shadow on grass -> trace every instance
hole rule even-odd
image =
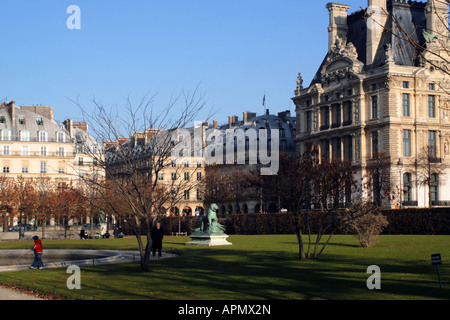
[[[316,299],[339,300],[362,300],[381,299],[385,300],[434,299],[450,299],[450,268],[444,264],[441,268],[443,289],[439,288],[436,271],[429,261],[429,256],[421,258],[429,249],[416,253],[423,241],[405,237],[404,243],[414,244],[393,249],[383,247],[393,239],[390,239],[378,247],[368,250],[359,248],[346,238],[341,242],[332,242],[329,248],[320,260],[298,261],[295,240],[291,242],[283,237],[236,238],[233,246],[208,248],[183,246],[186,239],[166,239],[165,250],[171,248],[182,251],[182,255],[172,259],[163,259],[150,262],[150,272],[141,273],[139,263],[130,263],[82,267],[82,298],[133,300],[147,299],[186,300],[256,300],[260,299],[283,300],[309,300]],[[25,271],[17,276],[23,275],[34,281],[46,281],[64,286],[68,276],[64,270],[49,270],[39,272],[42,278],[37,279],[35,273]],[[381,290],[367,290],[366,282],[371,274],[367,274],[367,267],[375,264],[381,268]],[[424,243],[434,250],[439,248],[447,251],[446,238],[434,242]],[[65,289],[64,294],[71,299],[78,299]],[[436,243],[443,245],[436,248]]]
[[[139,268],[139,264],[113,265],[104,267],[109,277],[117,281],[102,281],[102,290],[108,291],[108,296],[130,299],[207,300],[256,300],[260,299],[283,300],[319,299],[342,300],[398,299],[402,300],[417,299],[450,299],[450,290],[445,287],[449,282],[448,276],[443,277],[444,289],[439,288],[435,271],[431,266],[422,264],[411,265],[404,262],[394,262],[390,259],[377,259],[377,264],[382,270],[382,290],[367,290],[366,281],[371,274],[367,274],[368,261],[348,256],[338,261],[333,259],[298,261],[291,255],[290,260],[286,254],[280,256],[274,252],[246,251],[217,249],[213,250],[192,249],[189,253],[176,258],[157,261],[151,267],[151,273],[142,273]],[[448,272],[450,268],[446,268],[440,272]],[[91,272],[98,273],[94,268]]]
[[[342,243],[330,242],[326,245],[329,246],[346,247],[354,248],[358,248],[359,246],[356,244]],[[298,242],[293,241],[291,242],[280,242],[281,244],[294,245],[298,245]],[[308,243],[307,243],[304,244],[306,250]],[[311,245],[312,248],[314,246],[314,242],[312,242]],[[323,242],[320,243],[323,244]]]

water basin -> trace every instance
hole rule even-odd
[[[102,263],[112,262],[123,256],[121,252],[104,250],[80,250],[44,249],[42,259],[46,268],[65,267],[72,265],[93,265]],[[15,250],[10,249],[8,250],[0,250],[0,271],[17,270],[27,268],[32,264],[34,257],[33,251],[25,249]]]

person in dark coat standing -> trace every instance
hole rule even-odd
[[[158,251],[159,257],[161,257],[162,246],[162,242],[164,235],[164,231],[159,221],[153,229],[151,233],[152,245],[152,249],[153,255],[154,257],[157,249]]]

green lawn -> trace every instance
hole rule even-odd
[[[450,299],[450,268],[447,260],[450,255],[450,236],[382,236],[380,242],[373,248],[359,248],[353,236],[334,236],[320,260],[298,261],[298,246],[294,235],[275,235],[271,236],[229,236],[233,246],[211,248],[184,246],[190,238],[165,237],[164,248],[182,253],[178,258],[164,259],[152,263],[150,272],[141,274],[138,263],[81,267],[81,290],[69,290],[65,287],[68,276],[65,269],[30,270],[18,272],[0,273],[0,281],[20,283],[25,287],[29,286],[51,294],[55,287],[57,293],[68,299],[110,299],[131,300],[148,299],[189,300],[248,300],[271,299],[293,300],[328,299],[352,300],[387,299],[391,300],[428,299]],[[56,241],[44,241],[45,248],[115,249],[136,250],[136,239],[127,239]],[[371,264],[381,267],[381,290],[367,290],[366,282],[369,276],[366,271]],[[443,289],[439,288],[436,268],[430,264],[433,253],[442,253],[443,263],[440,267]],[[0,243],[0,249],[15,248],[29,248],[31,243]]]

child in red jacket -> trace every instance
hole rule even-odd
[[[35,268],[43,269],[44,267],[44,265],[42,261],[42,254],[43,252],[42,243],[38,236],[34,236],[33,239],[35,244],[34,245],[32,249],[34,252],[34,259],[33,264],[29,267],[32,269],[37,269]]]

